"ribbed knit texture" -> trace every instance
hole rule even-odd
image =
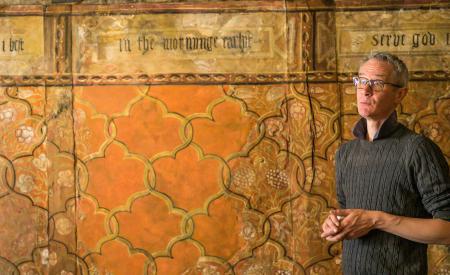
[[[399,123],[392,134],[388,137],[370,142],[363,139],[356,139],[343,145],[336,154],[336,179],[338,200],[342,208],[357,208],[382,211],[396,215],[423,218],[439,218],[450,220],[450,194],[449,169],[443,154],[435,144],[428,139],[411,131]],[[417,274],[427,274],[427,245],[418,243],[378,230],[373,230],[365,236],[354,240],[345,240],[343,246],[343,271],[345,275],[398,274],[412,275]]]

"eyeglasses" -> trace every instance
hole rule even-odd
[[[359,89],[363,89],[367,87],[368,86],[374,91],[381,91],[384,89],[384,85],[387,84],[391,85],[398,88],[402,88],[402,86],[397,84],[391,83],[386,82],[382,80],[370,80],[366,78],[362,77],[358,77],[356,76],[354,77],[353,78],[353,82],[356,88]]]

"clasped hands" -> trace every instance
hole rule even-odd
[[[361,209],[337,209],[335,210],[331,210],[328,216],[322,225],[323,234],[322,232],[321,237],[329,241],[340,241],[346,239],[355,239],[365,235],[371,230],[375,228],[376,222],[377,212]]]

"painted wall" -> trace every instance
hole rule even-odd
[[[450,104],[449,93],[450,11],[447,1],[276,1],[164,3],[125,3],[93,1],[59,4],[46,1],[3,1],[0,12],[0,274],[340,274],[341,246],[320,239],[320,226],[328,211],[337,207],[334,180],[334,155],[339,145],[352,138],[351,129],[358,117],[351,78],[357,70],[360,59],[372,50],[394,52],[404,59],[411,71],[410,92],[397,111],[403,124],[434,139],[450,161]],[[449,274],[450,254],[446,246],[429,246],[429,274]]]

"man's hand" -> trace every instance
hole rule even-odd
[[[437,244],[450,245],[450,222],[448,221],[436,218],[432,219],[428,218],[417,218],[398,216],[380,211],[373,211],[361,209],[338,209],[332,211],[322,226],[324,232],[320,235],[328,241],[340,241],[344,239],[355,239],[364,236],[373,229],[381,230],[412,241],[429,244]],[[333,216],[337,219],[342,217],[343,219],[336,222]]]
[[[325,238],[329,241],[340,241],[344,239],[353,239],[358,238],[367,234],[371,230],[375,227],[377,215],[377,211],[372,211],[361,209],[338,209],[333,211],[333,215],[336,217],[343,217],[338,226],[334,228],[330,226],[330,222],[327,222],[328,218],[327,219],[322,227],[324,232],[321,236]],[[330,234],[330,228],[333,230],[338,229],[334,234]],[[324,229],[328,229],[327,231]]]
[[[341,217],[335,214],[335,210],[330,210],[329,215],[326,219],[322,225],[322,228],[323,232],[321,235],[322,238],[328,238],[328,237],[336,235],[340,230],[340,221]]]

